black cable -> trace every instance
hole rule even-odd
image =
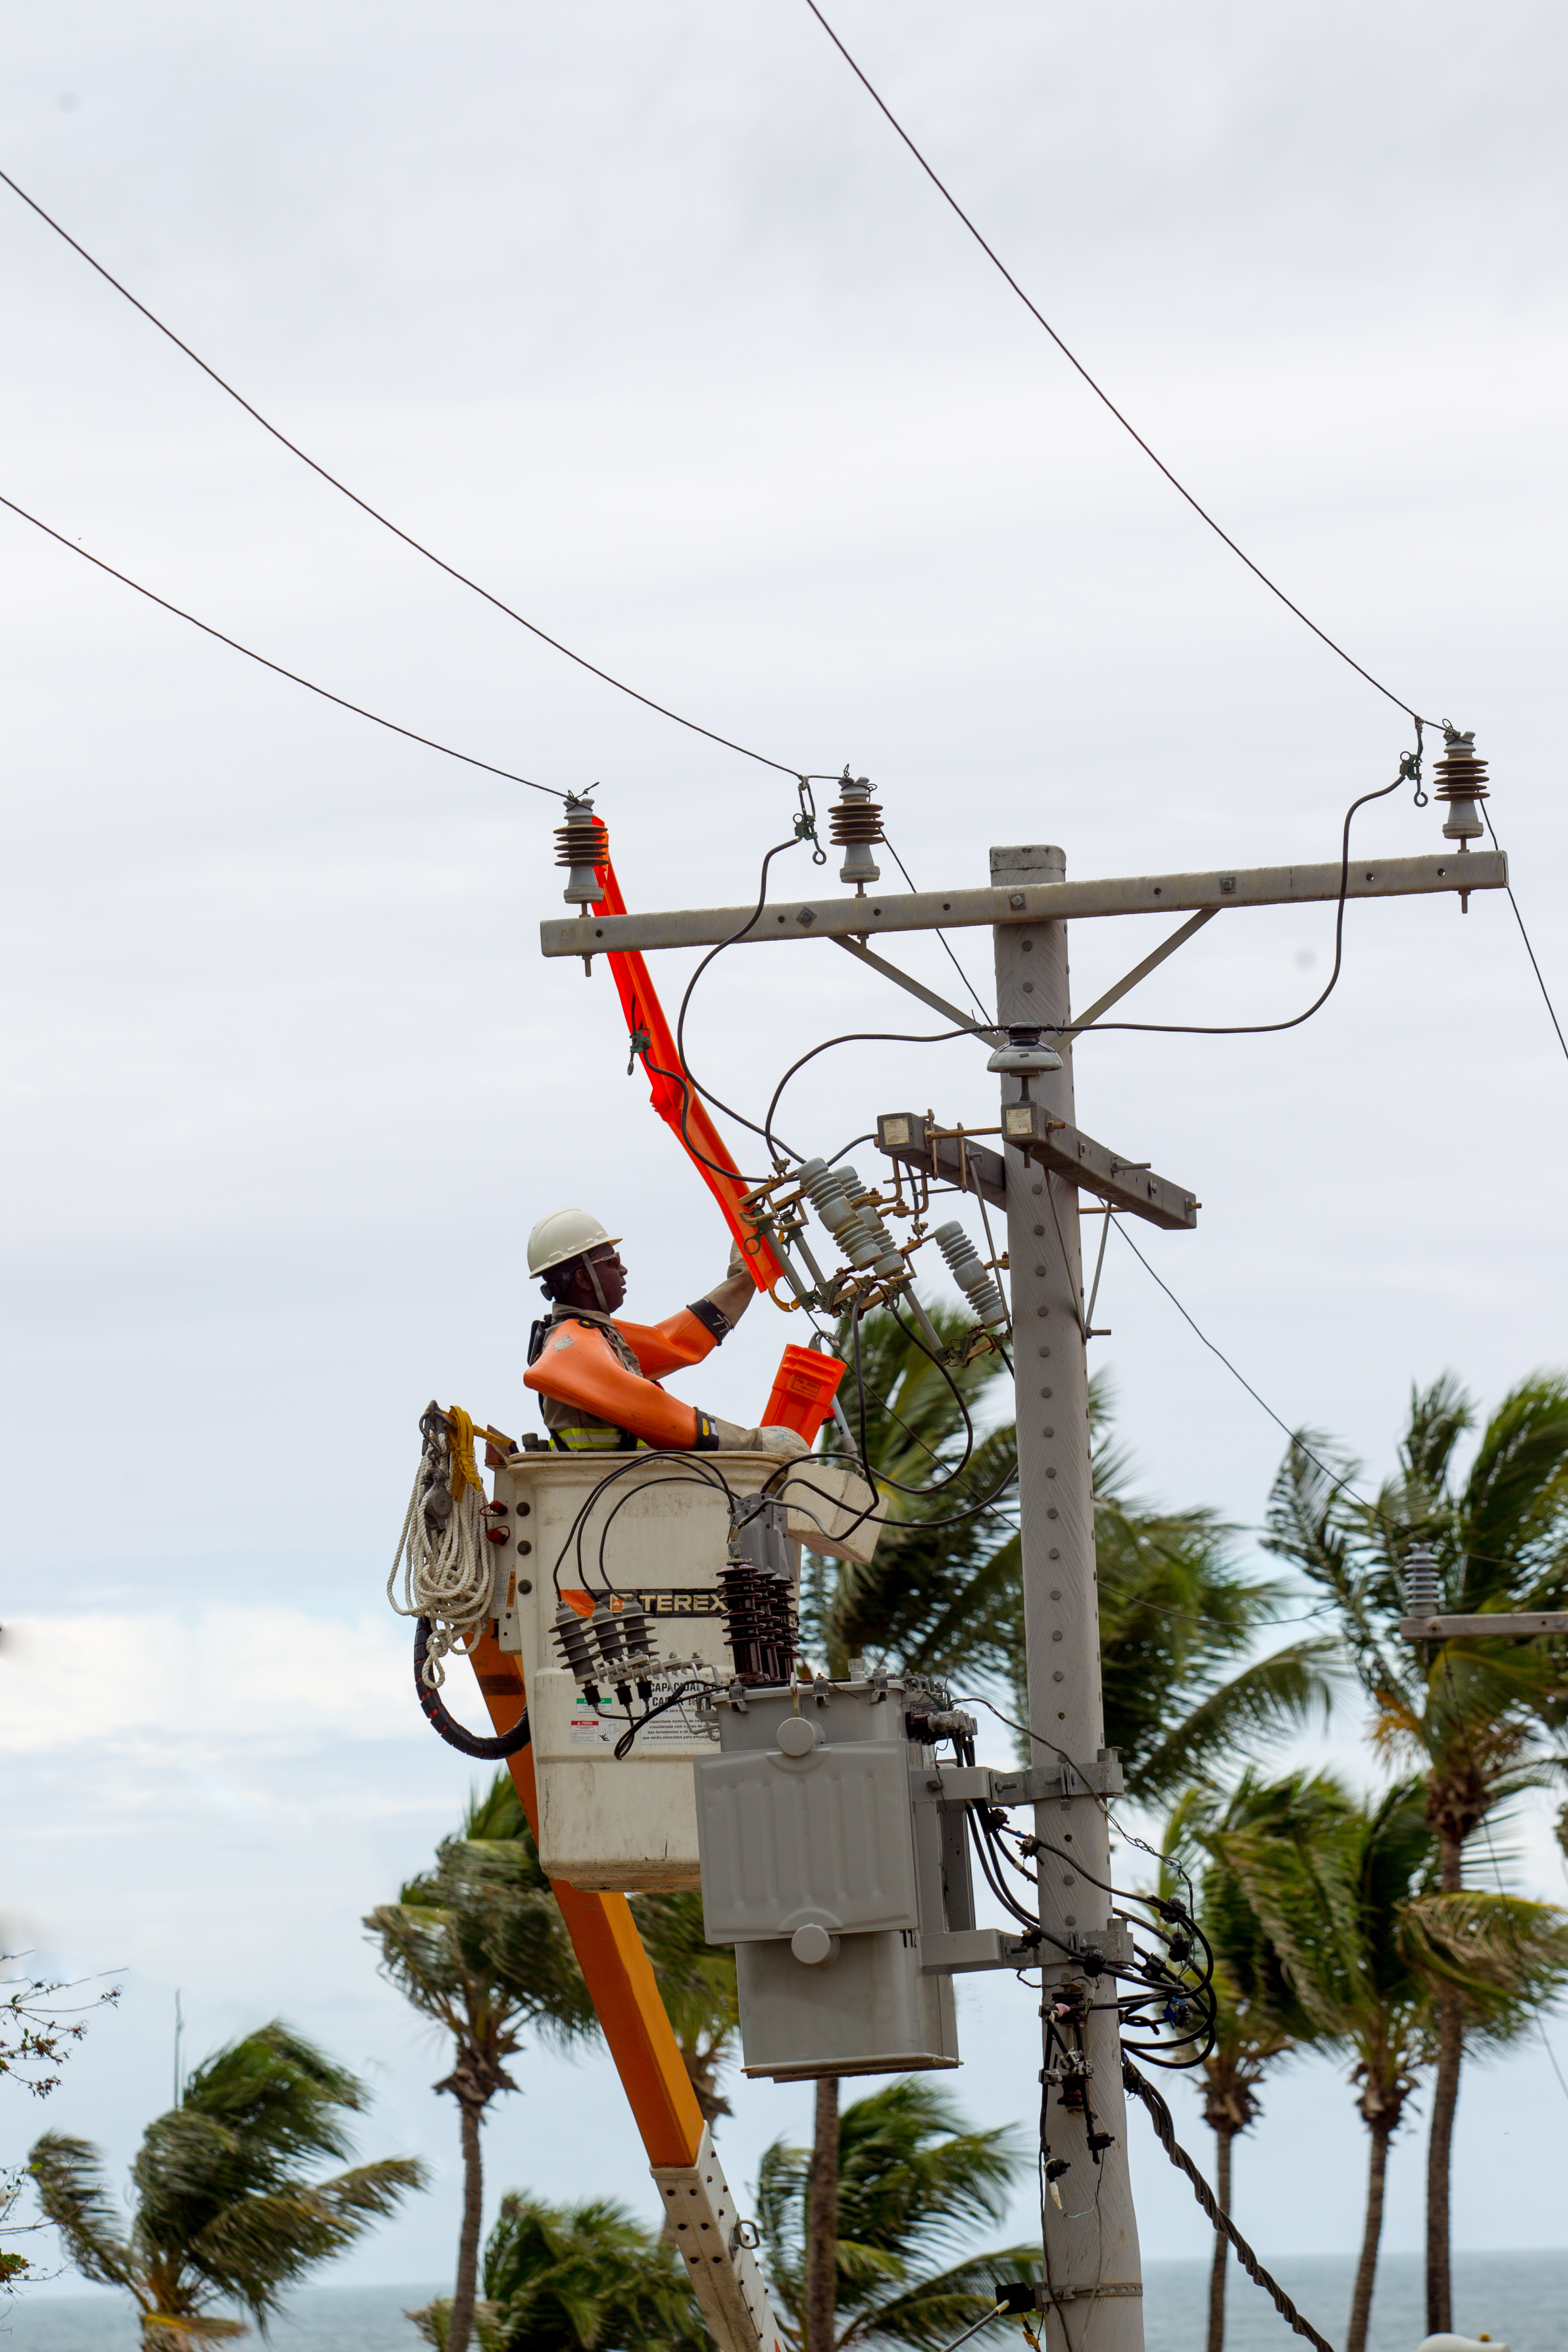
[[[1557,1015],[1510,881],[1504,887],[1551,1020],[1564,1054],[1568,1057],[1568,1042]],[[1490,822],[1489,812],[1482,805],[1482,814],[1495,847],[1500,851],[1500,845]]]
[[[935,934],[974,1003],[983,1023],[992,1029],[996,1025],[992,1013],[988,1011],[952,948],[945,932],[939,928]],[[916,886],[896,848],[884,831],[881,839],[912,894],[916,891]]]
[[[762,1134],[773,1149],[772,1122],[784,1089],[797,1072],[820,1053],[847,1043],[867,1042],[935,1043],[973,1036],[973,1029],[963,1028],[931,1034],[886,1033],[847,1033],[826,1040],[810,1049],[787,1069],[774,1091],[763,1127],[752,1130]],[[760,905],[751,922],[757,920],[763,908]],[[736,940],[745,935],[742,932],[735,935]]]
[[[414,1653],[415,1685],[421,1708],[438,1736],[449,1746],[473,1759],[498,1761],[521,1751],[531,1740],[529,1716],[526,1706],[517,1724],[508,1732],[486,1738],[469,1732],[447,1711],[437,1690],[426,1684],[424,1675],[433,1622],[428,1617],[420,1617],[416,1624]]]
[[[1210,1350],[1289,1440],[1331,1482],[1331,1491],[1345,1490],[1363,1509],[1373,1509],[1350,1484],[1350,1473],[1339,1476],[1302,1443],[1299,1432],[1291,1429],[1273,1410],[1225,1354],[1205,1334],[1124,1230],[1120,1220],[1116,1221],[1118,1231],[1137,1259],[1204,1344]]]
[[[613,1752],[615,1760],[625,1760],[637,1735],[655,1718],[681,1704],[694,1694],[710,1686],[705,1682],[692,1679],[682,1685],[668,1697],[652,1706],[617,1739]]]
[[[814,1],[805,3],[915,161],[1017,297],[1076,372],[1180,496],[1268,590],[1324,644],[1379,692],[1414,719],[1419,717],[1413,708],[1378,680],[1303,612],[1243,550],[1164,464],[1072,352],[1013,276],[885,102]]]
[[[55,530],[10,499],[0,496],[1,505],[72,552],[169,613],[268,669],[325,699],[386,730],[469,765],[563,800],[566,793],[453,749],[356,705],[259,654],[153,592]]]
[[[1317,998],[1301,1013],[1284,1021],[1243,1024],[1178,1024],[1097,1020],[1082,1030],[1076,1030],[1070,1023],[1052,1034],[1072,1037],[1118,1030],[1151,1034],[1221,1036],[1278,1034],[1294,1028],[1313,1017],[1332,992],[1342,974],[1344,917],[1347,904],[1351,821],[1362,806],[1388,795],[1418,772],[1420,752],[1415,753],[1416,770],[1409,770],[1402,758],[1400,772],[1390,784],[1362,795],[1348,807],[1343,823],[1341,882],[1336,902],[1334,961],[1330,977]]]
[[[365,500],[282,433],[91,255],[8,175],[0,171],[0,179],[84,260],[269,435],[327,483],[422,556],[571,661],[632,698],[679,724],[744,756],[795,778],[799,772],[687,719],[620,680],[550,635],[416,539]]]
[[[806,836],[796,835],[785,841],[775,844],[765,853],[762,864],[759,896],[753,913],[741,928],[710,950],[696,968],[682,996],[676,1026],[677,1057],[680,1069],[700,1096],[753,1133],[760,1134],[772,1150],[772,1139],[765,1128],[759,1127],[704,1088],[692,1072],[684,1045],[684,1024],[696,984],[721,953],[748,936],[765,908],[768,870],[774,856],[796,845]],[[689,1112],[689,1096],[683,1096],[681,1132],[683,1143],[688,1143],[687,1127]]]
[[[1200,2206],[1217,2232],[1228,2240],[1248,2276],[1266,2290],[1290,2327],[1316,2347],[1316,2352],[1333,2352],[1333,2347],[1300,2313],[1291,2299],[1270,2275],[1219,2203],[1193,2159],[1176,2140],[1171,2111],[1162,2095],[1124,2055],[1123,2062],[1123,2087],[1141,2101],[1149,2114],[1156,2137],[1173,2164],[1186,2175]]]
[[[734,1499],[733,1492],[720,1468],[699,1453],[679,1449],[652,1448],[629,1454],[593,1486],[571,1523],[552,1567],[552,1583],[558,1602],[561,1595],[560,1572],[568,1552],[574,1545],[581,1572],[581,1539],[586,1520],[607,1486],[657,1459],[663,1463],[678,1462],[698,1475],[700,1481],[719,1488],[731,1504]]]

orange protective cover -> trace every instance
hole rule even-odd
[[[657,1383],[624,1367],[602,1330],[593,1323],[567,1320],[552,1326],[540,1357],[525,1374],[525,1385],[534,1391],[576,1406],[641,1438],[655,1448],[688,1450],[694,1444],[700,1421],[694,1407],[667,1394]]]
[[[847,1368],[845,1362],[824,1353],[789,1344],[784,1349],[772,1391],[761,1418],[761,1426],[781,1425],[791,1429],[813,1444],[832,1409],[833,1399]]]

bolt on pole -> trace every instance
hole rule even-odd
[[[1053,1748],[1090,1766],[1104,1741],[1079,1208],[1076,1186],[1005,1149],[1008,1245],[1014,1331],[1022,1576],[1033,1761],[1049,1761]],[[1108,2007],[1091,2010],[1086,2028],[1089,2102],[1099,2131],[1115,2136],[1095,2163],[1084,2114],[1062,2106],[1056,2087],[1042,2084],[1051,2154],[1069,2161],[1042,2210],[1048,2352],[1079,2352],[1091,2332],[1095,2352],[1143,2352],[1141,2265],[1128,2164],[1118,2015]],[[1044,1850],[1037,1856],[1041,1927],[1057,1937],[1110,1926],[1110,1897],[1091,1881],[1110,1882],[1108,1823],[1100,1802],[1087,1792],[1036,1807],[1035,1834],[1079,1865]],[[1022,923],[1013,919],[994,929],[998,1023],[1064,1028],[1070,1019],[1067,926],[1061,921]],[[1027,890],[1064,879],[1065,854],[1054,846],[1013,846],[990,850],[992,887]],[[1034,1077],[1031,1089],[1053,1117],[1076,1124],[1070,1045],[1060,1039],[1061,1069]],[[1044,1945],[1044,1999],[1078,1972],[1073,1960]],[[1090,1987],[1095,2000],[1110,2002],[1113,1979],[1104,1976]],[[1019,1099],[1020,1079],[1002,1078],[1003,1103]]]

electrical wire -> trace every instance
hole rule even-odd
[[[473,767],[564,801],[566,793],[456,750],[359,706],[259,654],[163,598],[75,542],[8,499],[0,495],[1,505],[75,554],[155,604],[273,673],[380,727]]]
[[[637,689],[566,646],[401,528],[293,442],[105,268],[10,176],[0,170],[0,180],[108,283],[283,447],[376,522],[433,564],[574,664],[617,690],[672,721],[751,760],[796,778],[799,771],[695,722]]]
[[[787,840],[773,845],[763,856],[757,904],[751,917],[740,929],[710,949],[695,969],[682,996],[676,1026],[677,1058],[681,1071],[700,1096],[753,1133],[763,1136],[771,1151],[775,1150],[768,1126],[761,1127],[732,1108],[702,1086],[692,1072],[684,1045],[684,1028],[694,989],[708,969],[723,951],[744,939],[755,925],[765,907],[768,870],[774,856],[799,845],[806,836],[797,834]],[[683,1099],[681,1124],[682,1141],[690,1149],[687,1130],[690,1102],[689,1096]],[[766,1179],[745,1180],[761,1182]]]
[[[1510,881],[1505,886],[1510,903],[1556,1035],[1564,1054],[1568,1058],[1568,1040],[1560,1023],[1511,886]],[[1489,813],[1483,804],[1482,814],[1495,848],[1501,850],[1490,821]]]
[[[1343,929],[1348,893],[1350,834],[1352,820],[1360,808],[1395,791],[1404,782],[1419,781],[1420,760],[1419,731],[1424,722],[1417,720],[1418,746],[1415,754],[1402,756],[1399,772],[1391,783],[1363,794],[1351,803],[1343,820],[1341,881],[1336,901],[1333,966],[1322,991],[1304,1011],[1285,1020],[1260,1024],[1155,1024],[1123,1021],[1096,1021],[1080,1031],[1068,1023],[1051,1034],[1071,1037],[1117,1031],[1148,1034],[1218,1036],[1275,1034],[1302,1024],[1315,1015],[1336,988],[1342,971]]]
[[[761,1133],[773,1149],[772,1121],[785,1087],[805,1065],[822,1052],[852,1042],[936,1043],[973,1036],[973,1030],[963,1028],[936,1033],[844,1033],[815,1045],[788,1067],[774,1091],[763,1127],[752,1130]],[[755,922],[763,909],[760,906],[752,922]],[[734,934],[737,940],[744,933]],[[721,944],[733,944],[733,940]]]
[[[1330,1483],[1331,1492],[1345,1492],[1370,1517],[1377,1519],[1392,1537],[1399,1533],[1397,1523],[1355,1489],[1350,1473],[1336,1473],[1304,1442],[1302,1435],[1280,1417],[1204,1330],[1132,1241],[1121,1218],[1116,1219],[1116,1229],[1139,1262],[1205,1346],[1218,1360],[1297,1449]],[[1515,1563],[1482,1554],[1467,1546],[1466,1557],[1489,1565],[1510,1567]],[[1292,1622],[1308,1621],[1285,1619],[1260,1622]]]
[[[1351,1482],[1350,1474],[1337,1474],[1304,1444],[1300,1434],[1274,1411],[1216,1344],[1211,1340],[1131,1238],[1120,1220],[1116,1221],[1117,1231],[1135,1257],[1191,1328],[1203,1345],[1215,1356],[1259,1407],[1316,1468],[1330,1481],[1331,1492],[1346,1491],[1365,1511],[1376,1508],[1357,1493]]]
[[[935,934],[973,1002],[983,1023],[989,1026],[994,1026],[994,1016],[986,1008],[982,998],[974,987],[944,931],[939,928]],[[918,887],[893,844],[883,830],[882,841],[912,894]]]
[[[1379,680],[1321,627],[1247,553],[1168,467],[1051,325],[955,198],[866,75],[814,0],[805,4],[911,156],[1016,296],[1089,389],[1193,510],[1276,598],[1326,646],[1377,691],[1414,719],[1420,717],[1414,708]]]

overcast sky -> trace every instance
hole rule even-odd
[[[539,960],[537,921],[561,910],[549,800],[388,736],[257,669],[0,513],[5,681],[6,1510],[3,1932],[73,1969],[124,1970],[126,2008],[96,2027],[47,2117],[128,2154],[169,2087],[174,1989],[184,1987],[191,2054],[281,2011],[372,2074],[383,2094],[366,2143],[432,2155],[438,2185],[341,2274],[439,2280],[457,2229],[456,2118],[427,2089],[442,2063],[374,1973],[357,1925],[452,1825],[470,1776],[412,1706],[405,1634],[381,1597],[429,1395],[522,1425],[527,1228],[546,1208],[581,1202],[626,1235],[633,1313],[663,1314],[717,1278],[726,1248],[715,1213],[645,1105],[607,973]],[[58,0],[9,26],[3,166],[280,426],[402,523],[597,664],[785,765],[872,774],[917,883],[981,883],[989,843],[1052,840],[1079,876],[1331,857],[1348,801],[1394,775],[1410,722],[1292,620],[1185,509],[990,271],[797,1],[229,7]],[[1121,0],[1112,7],[837,0],[842,34],[1064,337],[1227,530],[1404,702],[1475,729],[1542,967],[1568,1006],[1562,770],[1564,29],[1545,5]],[[1202,1196],[1197,1234],[1139,1238],[1164,1278],[1285,1421],[1334,1431],[1382,1475],[1413,1382],[1453,1367],[1484,1402],[1563,1353],[1561,1192],[1568,1075],[1504,900],[1356,907],[1339,992],[1311,1024],[1273,1039],[1105,1038],[1078,1053],[1082,1124]],[[633,904],[736,903],[794,812],[790,782],[616,695],[399,546],[271,441],[2,189],[4,495],[241,642],[406,726],[560,789],[595,782]],[[1095,1342],[1149,1492],[1257,1526],[1283,1441],[1114,1241]],[[732,953],[694,1000],[692,1061],[729,1099],[754,1108],[795,1054],[833,1032],[928,1024],[829,945]],[[1332,2070],[1300,2067],[1237,2159],[1239,2219],[1267,2252],[1353,2244],[1364,2135]],[[1456,2232],[1470,2247],[1561,2244],[1562,2099],[1536,2049],[1466,2084]],[[654,2201],[613,2073],[533,2058],[489,2132],[490,2182]],[[1328,976],[1331,909],[1230,914],[1142,992],[1142,1018],[1232,1022],[1286,1017]],[[910,1102],[982,1118],[983,1055],[951,1045],[850,1047],[813,1066],[785,1131],[816,1151]],[[1027,2130],[1034,2011],[1008,1981],[963,1987],[966,2111]],[[752,1420],[789,1326],[763,1307],[690,1394]],[[1205,2251],[1186,2189],[1144,2139],[1133,2149],[1148,2251]],[[721,2148],[740,2180],[773,2133],[805,2129],[805,2095],[742,2085]],[[1154,943],[1141,920],[1075,930],[1079,1003]],[[1359,821],[1368,853],[1436,849],[1439,814],[1398,793]],[[1394,2154],[1389,2242],[1420,2242],[1417,2134]],[[1564,1895],[1544,1816],[1518,1829],[1520,1884]],[[1363,1769],[1353,1706],[1310,1754]],[[45,2117],[11,2103],[0,2161]],[[940,950],[911,941],[906,960],[942,986]],[[984,987],[988,941],[956,942]]]

